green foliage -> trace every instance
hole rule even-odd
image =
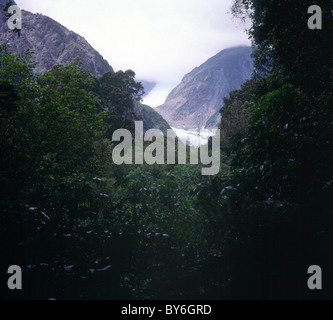
[[[251,100],[254,93],[256,81],[250,80],[243,84],[242,89],[238,90],[232,91],[229,98],[224,98],[224,106],[220,111],[222,120],[220,125],[221,133],[221,147],[226,153],[230,153],[231,149],[231,140],[237,137],[243,138],[248,128],[250,117],[254,108],[254,104]]]
[[[95,146],[92,142],[101,137],[103,127],[102,123],[106,116],[106,112],[102,111],[101,103],[98,96],[94,93],[96,81],[87,71],[83,70],[77,61],[72,64],[64,67],[60,66],[55,66],[51,71],[47,72],[40,78],[39,83],[42,95],[41,99],[40,122],[44,122],[45,126],[42,130],[46,131],[43,137],[43,145],[48,151],[49,156],[46,160],[46,166],[55,165],[48,170],[58,168],[70,175],[71,170],[77,172],[81,166],[84,171],[90,171],[94,165],[95,157]]]
[[[320,2],[324,13],[323,20],[327,23],[326,30],[310,31],[307,27],[307,9],[312,3],[297,1],[236,1],[232,11],[244,17],[246,12],[252,20],[250,35],[256,46],[256,70],[252,80],[244,84],[241,90],[231,92],[222,109],[222,151],[230,155],[231,175],[215,181],[205,188],[201,201],[206,206],[208,198],[214,204],[209,207],[211,220],[215,221],[212,231],[220,240],[219,250],[224,256],[222,268],[232,281],[228,285],[229,297],[244,298],[308,298],[312,296],[306,287],[306,276],[301,272],[315,261],[328,271],[333,267],[329,256],[333,223],[332,214],[332,142],[333,132],[331,76],[332,72],[332,51],[326,44],[332,24],[329,6],[331,1]],[[332,297],[331,283],[327,280],[327,290],[323,290],[317,297]]]
[[[5,47],[2,47],[1,62],[1,84],[2,92],[1,96],[6,101],[1,106],[1,150],[2,156],[1,160],[4,170],[1,176],[10,183],[8,187],[4,186],[4,198],[11,197],[17,198],[16,192],[31,192],[35,190],[41,190],[54,184],[53,180],[65,179],[73,174],[92,174],[97,171],[96,165],[102,157],[103,153],[96,154],[96,148],[102,146],[103,142],[97,142],[97,138],[101,137],[103,127],[101,124],[106,115],[102,111],[99,98],[93,93],[94,85],[96,81],[87,71],[83,70],[78,62],[64,67],[58,66],[41,76],[35,76],[32,71],[35,64],[31,62],[28,53],[22,56],[10,54]]]
[[[131,70],[124,71],[126,72],[120,71],[116,72],[110,71],[104,74],[98,81],[98,92],[104,106],[108,112],[108,118],[107,122],[109,126],[108,137],[112,138],[112,131],[121,128],[133,129],[133,122],[136,118],[134,111],[134,107],[135,101],[139,101],[144,93],[142,85],[134,81],[135,73]]]
[[[3,189],[2,195],[4,200],[10,200],[12,195],[15,191],[16,187],[21,186],[26,180],[28,175],[27,171],[32,164],[36,150],[34,150],[32,141],[33,137],[34,127],[33,119],[36,114],[36,110],[34,107],[34,101],[36,98],[36,78],[32,71],[35,64],[31,61],[29,52],[21,55],[12,55],[9,53],[6,45],[2,45],[0,48],[1,102],[0,107],[0,123],[1,127],[0,131],[1,151],[1,178],[8,182],[2,185]]]
[[[250,36],[259,50],[257,50],[257,70],[261,71],[259,62],[263,63],[266,59],[266,71],[270,64],[279,69],[282,67],[293,80],[297,86],[302,85],[309,92],[318,92],[324,87],[330,86],[332,70],[332,50],[328,42],[332,33],[333,23],[333,17],[331,12],[333,3],[332,0],[319,0],[315,4],[321,7],[323,15],[323,22],[324,26],[322,30],[310,30],[307,25],[308,20],[310,16],[307,12],[309,7],[314,4],[312,1],[294,0],[277,1],[271,0],[234,0],[233,12],[241,16],[247,12],[252,21],[252,26],[249,32]]]
[[[231,92],[221,111],[222,164],[220,174],[214,177],[203,177],[198,165],[132,166],[117,166],[112,163],[112,133],[119,128],[134,129],[135,107],[142,94],[142,86],[134,81],[134,71],[109,72],[97,79],[84,70],[78,60],[65,66],[59,65],[40,76],[33,73],[34,63],[29,52],[19,55],[11,54],[5,44],[0,47],[0,183],[0,243],[6,243],[0,253],[0,261],[7,264],[12,261],[25,268],[26,289],[20,298],[96,299],[273,298],[314,298],[306,286],[306,270],[310,265],[318,264],[325,270],[332,270],[331,247],[332,240],[333,134],[331,75],[332,71],[331,51],[324,41],[329,39],[331,24],[327,9],[330,2],[321,2],[327,27],[320,33],[306,29],[307,1],[236,0],[233,11],[241,15],[248,11],[253,24],[250,34],[256,46],[256,71],[252,79],[243,84],[242,89]],[[314,297],[332,298],[330,283],[326,281],[327,288]]]
[[[114,145],[110,140],[111,133],[121,126],[132,128],[134,119],[131,115],[135,101],[141,97],[141,86],[134,81],[134,73],[130,71],[105,74],[101,79],[97,79],[83,69],[79,61],[63,66],[57,65],[42,75],[33,74],[35,63],[30,60],[30,53],[12,55],[4,44],[0,53],[0,145],[1,151],[0,242],[6,244],[1,253],[1,261],[7,262],[13,259],[25,270],[26,289],[19,298],[84,298],[88,299],[155,298],[199,297],[201,287],[212,288],[210,265],[207,257],[213,258],[214,249],[208,247],[210,222],[205,215],[201,214],[199,194],[207,181],[201,175],[201,167],[192,165],[114,166],[111,155]],[[40,290],[36,290],[36,278],[40,284]]]
[[[139,102],[140,101],[135,101],[135,105],[134,110],[138,118],[142,118],[144,127],[143,128],[144,132],[152,128],[161,130],[166,136],[168,131],[166,130],[171,129],[169,125],[163,117],[152,108]]]

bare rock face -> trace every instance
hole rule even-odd
[[[201,65],[185,76],[179,85],[171,92],[163,105],[155,109],[158,112],[163,116],[172,127],[189,129],[200,128],[216,128],[220,120],[218,111],[223,107],[223,98],[228,96],[230,91],[240,88],[241,84],[251,77],[253,66],[253,62],[251,57],[252,49],[249,47],[237,47],[224,50]]]
[[[89,71],[96,77],[100,77],[106,72],[113,70],[109,64],[84,38],[68,29],[52,19],[46,16],[39,14],[35,14],[22,10],[22,28],[20,37],[8,27],[6,14],[3,10],[6,6],[8,0],[0,0],[0,44],[6,42],[9,46],[10,51],[14,53],[20,53],[29,49],[33,51],[33,60],[38,63],[34,72],[42,73],[52,68],[56,63],[65,64],[69,63],[80,57],[83,68]],[[136,103],[134,108],[137,116],[143,120],[145,130],[156,128],[160,129],[165,132],[170,128],[165,120],[155,111],[152,108]],[[156,83],[140,80],[145,88],[146,94],[156,85]],[[16,2],[12,1],[13,5]]]
[[[33,59],[39,63],[35,70],[38,73],[42,73],[52,68],[57,63],[65,64],[71,62],[80,55],[83,67],[88,70],[93,74],[98,77],[102,76],[106,72],[113,69],[106,60],[82,37],[66,28],[49,17],[39,14],[35,14],[22,10],[22,29],[20,37],[8,28],[6,16],[3,10],[8,0],[0,0],[0,43],[8,42],[10,51],[17,53],[30,49],[34,52]]]
[[[0,0],[0,9],[1,11],[5,8],[6,4],[10,1],[7,0]],[[16,4],[15,1],[12,1],[12,3]]]

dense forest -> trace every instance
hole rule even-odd
[[[0,297],[6,299],[285,299],[333,298],[333,260],[331,247],[333,242],[333,89],[333,61],[331,36],[333,32],[333,0],[315,1],[322,9],[323,29],[310,30],[307,25],[309,1],[235,0],[231,12],[241,19],[247,17],[253,22],[249,34],[254,46],[255,70],[251,78],[221,103],[221,170],[217,176],[201,176],[201,165],[115,165],[112,160],[112,152],[116,145],[111,136],[119,127],[133,131],[135,118],[133,108],[144,92],[141,84],[136,82],[134,71],[109,71],[98,79],[82,68],[79,59],[67,65],[56,65],[41,75],[34,73],[35,62],[31,58],[31,52],[12,54],[5,43],[0,46],[0,280]],[[7,268],[14,264],[23,267],[24,291],[10,291],[7,287]],[[307,268],[318,264],[324,272],[323,290],[311,291],[307,286]]]

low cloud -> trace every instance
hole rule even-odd
[[[83,0],[16,0],[17,4],[23,9],[36,13],[40,13],[49,16],[73,31],[84,37],[95,49],[99,51],[115,70],[123,70],[130,69],[134,70],[139,78],[159,82],[177,82],[181,80],[182,76],[225,48],[238,45],[250,45],[245,29],[245,25],[238,20],[233,19],[230,9],[233,0],[112,0],[97,0],[93,1]]]

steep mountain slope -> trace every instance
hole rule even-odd
[[[33,59],[39,62],[35,71],[41,73],[52,68],[57,63],[65,64],[70,62],[80,55],[83,67],[99,77],[104,73],[112,69],[108,62],[81,36],[69,30],[49,17],[39,14],[33,14],[27,11],[22,10],[22,29],[20,38],[8,28],[5,15],[1,8],[0,17],[0,43],[7,42],[10,46],[10,50],[15,53],[21,52],[25,50],[30,49],[34,52]]]
[[[136,101],[135,106],[135,112],[138,116],[142,118],[143,122],[143,127],[144,131],[146,131],[150,129],[158,129],[162,131],[166,136],[167,132],[167,129],[171,129],[169,125],[165,119],[158,113],[152,108],[146,105]]]
[[[33,51],[33,59],[38,62],[35,70],[38,74],[50,69],[57,63],[63,64],[70,63],[79,56],[81,60],[83,67],[88,70],[97,77],[101,77],[106,72],[113,70],[109,64],[84,38],[68,29],[49,17],[39,14],[34,14],[22,9],[22,29],[20,37],[8,28],[6,15],[3,10],[8,0],[0,0],[0,44],[6,42],[9,44],[10,51],[14,53],[18,53],[29,49]],[[164,128],[167,124],[157,112],[147,106],[143,107],[136,103],[135,110],[136,114],[144,119],[145,128]],[[146,95],[155,85],[155,83],[142,80],[138,80],[145,87]]]
[[[240,88],[240,85],[251,76],[253,65],[251,56],[252,50],[250,47],[236,47],[228,49],[222,51],[186,75],[181,82],[169,95],[164,105],[154,109],[158,112],[165,118],[172,127],[193,129],[196,128],[216,128],[219,121],[219,114],[218,112],[223,105],[223,98],[227,96],[230,91]]]

